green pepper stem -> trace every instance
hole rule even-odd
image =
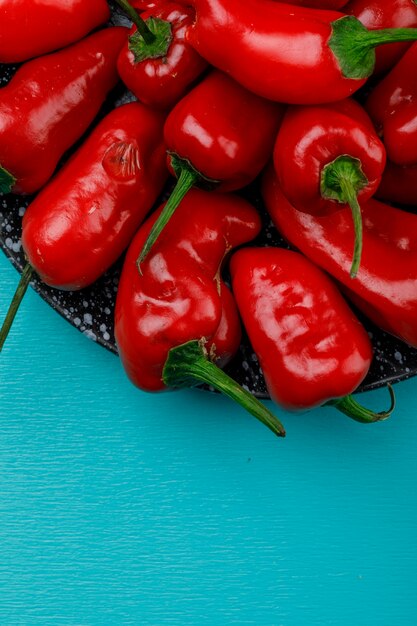
[[[179,388],[191,387],[200,381],[210,385],[236,402],[270,429],[276,436],[285,437],[284,427],[280,422],[264,405],[217,366],[209,360],[203,341],[194,340],[170,350],[163,372],[163,381],[168,387]]]
[[[140,16],[135,9],[131,6],[127,0],[116,0],[117,3],[128,16],[134,24],[146,44],[151,45],[155,40],[155,35],[149,28],[144,20]]]
[[[183,168],[180,172],[176,185],[162,211],[152,228],[137,261],[137,266],[141,274],[141,265],[149,253],[158,238],[185,196],[198,180],[200,175],[193,169]]]
[[[338,62],[344,77],[351,79],[364,80],[372,74],[375,66],[375,48],[380,45],[404,41],[417,41],[417,28],[394,28],[378,30],[368,30],[355,16],[344,16],[331,23],[332,33],[328,45],[333,52]]]
[[[323,168],[321,175],[320,188],[322,198],[336,201],[343,204],[347,204],[351,207],[354,227],[355,238],[352,263],[349,275],[353,278],[357,275],[360,265],[362,253],[363,239],[363,227],[361,210],[357,197],[358,192],[367,186],[369,182],[362,170],[361,161],[348,155],[341,155]]]
[[[391,400],[391,405],[389,409],[385,411],[377,413],[364,407],[357,402],[352,395],[345,396],[345,397],[338,400],[332,401],[328,404],[336,408],[350,418],[358,422],[367,424],[385,420],[391,416],[396,406],[396,400],[394,391],[391,385],[387,384]]]
[[[19,282],[13,298],[0,331],[0,354],[1,352],[21,303],[34,273],[34,271],[30,264],[26,264],[24,268]]]
[[[0,195],[11,193],[12,190],[16,182],[16,178],[7,170],[0,165]]]

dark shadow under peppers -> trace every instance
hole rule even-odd
[[[339,12],[295,7],[289,4],[265,0],[188,0],[196,11],[196,21],[188,36],[192,45],[211,64],[227,73],[251,91],[272,100],[294,104],[317,104],[336,101],[347,97],[359,89],[373,72],[375,63],[375,48],[382,44],[417,40],[417,29],[387,29],[379,31],[369,31],[354,17]]]
[[[193,22],[194,10],[180,5],[175,2],[164,2],[160,6],[146,12],[140,16],[126,7],[127,0],[117,0],[134,22],[127,41],[119,56],[118,63],[118,72],[124,83],[140,101],[147,105],[163,109],[169,109],[183,97],[190,86],[206,68],[207,64],[186,40],[187,32]],[[145,34],[144,27],[149,28],[149,33]]]
[[[194,186],[223,191],[232,191],[242,188],[254,180],[270,158],[284,107],[263,99],[250,92],[221,72],[214,70],[178,103],[168,116],[164,128],[165,141],[167,145],[169,167],[178,179],[177,183],[163,211],[153,226],[139,258],[140,265],[188,191]]]
[[[389,417],[394,409],[394,396],[391,390],[392,405],[389,411],[378,414],[363,407],[351,396],[366,376],[372,360],[372,348],[368,335],[328,276],[301,254],[278,248],[249,248],[238,251],[231,259],[231,270],[233,291],[239,311],[253,348],[258,357],[270,396],[279,404],[289,410],[305,410],[329,403],[354,420],[364,423],[372,423]]]
[[[378,326],[417,348],[417,281],[415,269],[417,265],[417,215],[394,208],[372,199],[362,205],[363,225],[363,252],[360,272],[355,280],[350,280],[348,272],[351,261],[351,242],[353,238],[353,226],[350,209],[346,208],[324,216],[313,216],[295,209],[284,195],[274,172],[270,167],[263,180],[262,193],[269,213],[277,228],[287,240],[321,268],[337,279],[343,290],[359,309]]]
[[[17,63],[60,49],[81,39],[91,31],[110,19],[110,11],[106,0],[0,0],[0,63]]]
[[[236,352],[239,346],[241,333],[237,309],[230,292],[221,278],[221,267],[225,256],[231,249],[252,239],[259,233],[261,226],[258,214],[245,200],[233,195],[211,194],[198,190],[191,190],[180,206],[142,266],[142,275],[137,272],[137,257],[160,211],[153,215],[141,228],[129,248],[122,272],[117,295],[115,317],[115,334],[121,360],[131,381],[143,390],[153,392],[173,388],[190,387],[200,383],[208,383],[237,402],[279,436],[284,436],[285,432],[279,421],[255,398],[224,373],[221,369]]]
[[[375,194],[377,198],[385,201],[402,205],[417,206],[417,165],[413,166],[401,166],[388,161],[383,174],[380,186]]]
[[[163,130],[164,116],[136,102],[118,107],[104,118],[84,144],[29,206],[23,218],[22,244],[28,263],[24,271],[14,299],[0,333],[0,351],[3,346],[19,305],[34,272],[48,285],[67,290],[77,290],[88,286],[101,276],[117,259],[128,245],[142,221],[162,190],[168,174],[165,161],[165,146],[163,142]]]
[[[298,209],[314,215],[324,215],[339,209],[348,204],[352,212],[355,235],[352,242],[353,258],[350,274],[354,278],[359,270],[362,251],[362,221],[360,204],[369,199],[375,192],[381,180],[386,159],[384,146],[378,137],[370,119],[360,105],[354,101],[349,99],[326,106],[289,107],[281,124],[274,150],[274,164],[283,192],[292,204]]]
[[[0,89],[0,194],[14,193],[29,194],[38,190],[49,180],[62,156],[86,131],[99,111],[108,93],[119,82],[116,68],[117,58],[125,40],[127,29],[118,27],[105,29],[63,50],[28,62],[19,69],[7,86]]]

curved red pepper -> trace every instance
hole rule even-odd
[[[360,406],[350,396],[367,375],[372,359],[372,347],[367,333],[348,306],[336,287],[322,271],[300,254],[279,248],[251,248],[238,251],[231,259],[231,269],[233,292],[245,327],[254,350],[258,357],[271,398],[289,410],[304,410],[331,402],[340,410],[355,420],[366,423],[378,421],[388,417],[392,411],[376,414]]]
[[[253,92],[272,100],[295,104],[314,104],[337,101],[350,95],[360,88],[373,71],[375,60],[374,48],[380,44],[417,39],[417,29],[389,29],[381,31],[369,31],[355,18],[338,12],[304,8],[266,0],[189,0],[196,10],[196,23],[190,33],[190,41],[199,53],[213,65],[229,74]]]
[[[91,31],[107,21],[110,17],[110,11],[106,0],[0,0],[0,63],[13,63],[25,61],[31,58],[45,54],[66,46],[79,40]]]
[[[109,28],[96,33],[66,49],[31,61],[21,67],[7,86],[0,90],[0,193],[33,193],[42,187],[52,175],[61,157],[87,129],[97,114],[108,92],[116,85],[118,78],[116,68],[117,57],[124,42],[127,30],[123,28]]]
[[[405,167],[397,165],[388,161],[383,175],[381,183],[376,193],[377,198],[390,202],[406,205],[417,205],[417,165],[409,167]]]
[[[390,28],[413,28],[417,27],[417,6],[415,0],[351,0],[344,9],[345,13],[355,16],[367,29],[372,30]],[[379,74],[387,71],[395,65],[410,45],[409,43],[397,43],[385,46],[376,50],[376,64],[374,73]]]
[[[332,105],[311,107],[291,107],[287,110],[280,128],[274,150],[274,165],[284,193],[291,203],[298,209],[313,215],[324,215],[349,205],[352,211],[355,228],[355,243],[351,273],[351,277],[355,276],[359,268],[362,249],[362,223],[359,202],[363,203],[374,194],[380,182],[385,165],[385,150],[365,112],[359,104],[349,99]]]
[[[167,46],[158,48],[157,52],[148,47],[139,33],[136,26],[132,27],[128,41],[121,52],[118,61],[118,70],[121,78],[125,84],[139,100],[148,105],[164,109],[171,108],[185,94],[189,87],[206,68],[207,64],[197,53],[186,40],[186,34],[193,21],[194,13],[192,9],[184,7],[174,2],[166,2],[157,8],[142,14],[142,18],[153,31],[155,22],[163,22],[168,29],[167,34]]]
[[[208,188],[216,188],[220,191],[232,191],[243,187],[255,179],[270,158],[274,142],[282,115],[283,108],[275,103],[269,102],[248,91],[223,73],[214,70],[178,103],[168,116],[165,125],[164,134],[169,156],[169,164],[178,179],[177,185],[159,218],[152,230],[141,254],[139,263],[145,258],[155,241],[185,195],[193,185],[198,185]]]
[[[163,116],[137,103],[131,103],[116,109],[103,120],[68,163],[28,207],[23,219],[22,242],[28,261],[45,283],[63,289],[81,289],[92,283],[112,265],[128,245],[135,232],[161,191],[167,176],[163,138]]]
[[[224,364],[238,349],[240,337],[240,328],[235,304],[220,275],[223,259],[231,249],[248,241],[258,234],[261,226],[257,212],[245,200],[231,195],[211,194],[193,189],[183,201],[144,263],[140,275],[137,266],[137,257],[160,211],[153,215],[139,231],[128,251],[119,284],[115,315],[115,334],[120,356],[129,377],[134,384],[146,391],[161,391],[169,387],[187,387],[202,382],[209,383],[238,402],[280,436],[284,434],[282,426],[263,405],[220,370],[213,362]]]
[[[415,270],[417,263],[417,216],[383,204],[372,199],[362,206],[364,230],[362,263],[355,281],[350,280],[347,271],[350,265],[351,247],[354,236],[350,210],[344,209],[325,216],[313,216],[296,210],[283,195],[276,175],[269,169],[263,181],[263,196],[269,213],[278,229],[285,238],[315,263],[339,281],[350,298],[375,324],[417,348],[417,281]]]

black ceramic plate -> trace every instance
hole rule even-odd
[[[65,292],[47,287],[35,278],[31,286],[57,311],[81,332],[117,355],[113,330],[113,313],[121,265],[121,260],[90,288],[77,292]],[[360,389],[367,390],[379,387],[389,382],[395,382],[417,374],[417,350],[375,327],[367,319],[362,319],[372,340],[375,356],[370,372]],[[24,258],[20,243],[21,227],[21,219],[31,199],[13,196],[5,196],[0,199],[0,246],[15,266],[21,271],[24,264]],[[240,350],[226,371],[259,398],[268,398],[264,380],[256,358],[246,337],[244,337]],[[264,226],[261,236],[251,245],[272,246],[282,246],[286,245],[268,218],[255,184],[244,193],[258,208],[264,220]],[[114,93],[102,114],[122,102],[131,98],[128,93]],[[15,71],[16,67],[0,65],[0,85],[6,84]],[[116,8],[113,13],[113,23],[126,23]]]

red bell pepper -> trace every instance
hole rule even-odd
[[[118,72],[124,83],[140,101],[150,106],[165,109],[170,108],[183,97],[190,86],[206,68],[207,64],[197,53],[186,40],[187,32],[193,21],[193,10],[173,2],[165,2],[160,7],[142,14],[141,18],[134,12],[128,12],[135,24],[131,29],[129,38],[119,56],[118,63]],[[140,33],[144,22],[155,38],[148,44]]]
[[[313,215],[325,215],[349,205],[352,211],[355,234],[353,258],[350,274],[355,277],[359,269],[362,250],[362,222],[360,204],[370,198],[375,192],[381,180],[385,165],[385,150],[365,112],[360,105],[350,99],[335,104],[312,107],[289,107],[285,115],[279,131],[274,151],[274,165],[284,193],[291,203],[298,209]]]
[[[397,165],[388,161],[383,175],[381,183],[376,193],[378,198],[391,203],[396,203],[404,205],[417,205],[417,165],[409,167],[405,167]]]
[[[316,104],[337,101],[349,96],[362,86],[373,71],[375,62],[375,48],[381,44],[417,39],[417,29],[389,29],[378,31],[368,31],[354,16],[346,16],[338,12],[304,8],[266,0],[190,0],[190,4],[196,8],[196,21],[189,38],[193,46],[208,62],[222,70],[253,92],[276,101],[297,104]]]
[[[216,363],[223,366],[237,350],[240,340],[240,326],[235,304],[220,275],[221,267],[225,256],[231,249],[248,241],[259,233],[261,224],[256,211],[245,200],[231,195],[211,194],[193,189],[184,200],[142,266],[142,276],[137,271],[137,257],[159,212],[153,215],[139,231],[128,250],[118,289],[115,316],[115,334],[120,356],[129,377],[134,384],[146,391],[161,391],[169,387],[188,387],[204,381],[234,399],[278,435],[285,435],[282,425],[263,405],[217,367]]]
[[[91,31],[107,21],[111,15],[106,0],[0,0],[0,63],[13,63],[25,61],[31,58],[45,54],[64,47],[81,39]]]
[[[415,270],[417,266],[417,216],[383,204],[373,199],[362,205],[363,225],[363,252],[360,272],[354,281],[349,279],[347,271],[350,265],[351,245],[354,236],[350,210],[346,208],[324,216],[313,216],[299,211],[292,206],[282,192],[277,177],[270,169],[263,180],[263,196],[269,213],[278,229],[286,239],[309,258],[341,283],[345,292],[358,308],[364,312],[375,324],[413,346],[417,348],[417,280]]]
[[[163,142],[163,116],[135,102],[117,108],[104,118],[83,145],[29,206],[23,218],[22,244],[28,261],[15,297],[0,334],[0,351],[4,343],[18,307],[34,271],[50,286],[68,290],[81,289],[91,284],[113,264],[128,245],[140,224],[161,191],[168,175],[165,159],[165,146]]]
[[[210,189],[215,187],[220,191],[231,191],[239,189],[250,183],[261,171],[271,156],[274,142],[282,114],[282,107],[274,103],[265,100],[248,91],[223,73],[214,70],[176,105],[168,116],[164,130],[165,140],[168,147],[168,160],[170,168],[178,178],[177,184],[167,204],[152,228],[139,260],[139,265],[146,256],[159,235],[187,192],[195,185]]]
[[[33,193],[42,187],[50,178],[63,154],[82,136],[96,116],[108,93],[119,81],[116,69],[117,58],[125,40],[127,28],[108,28],[92,35],[82,41],[63,50],[28,62],[19,69],[8,85],[0,90],[0,193]]]
[[[390,28],[413,28],[417,27],[417,6],[415,0],[351,0],[343,10],[346,13],[355,16],[367,29],[372,30]],[[376,64],[374,73],[378,74],[390,70],[398,61],[411,44],[404,42],[400,43],[390,44],[376,50]]]
[[[303,410],[330,403],[357,422],[369,423],[386,419],[392,413],[394,406],[387,412],[377,414],[359,405],[351,395],[365,378],[372,360],[372,348],[368,335],[335,286],[323,272],[300,254],[279,248],[251,248],[238,251],[231,259],[231,269],[233,292],[246,330],[263,372],[269,394],[273,400],[290,410]]]

